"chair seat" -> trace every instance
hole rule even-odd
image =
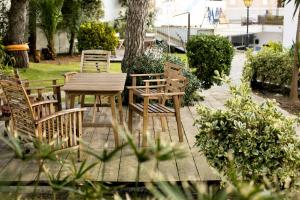
[[[135,89],[134,91],[135,95],[140,96],[138,97],[142,97],[143,96],[141,95],[146,93],[146,89],[140,88],[139,89]],[[158,90],[156,89],[151,89],[150,88],[149,93],[152,94],[158,93]],[[150,96],[149,99],[159,99],[159,96]]]
[[[154,115],[169,115],[174,116],[175,114],[175,110],[171,108],[169,108],[161,104],[149,104],[148,107],[148,114],[153,116]],[[141,103],[138,103],[134,104],[130,104],[130,106],[135,108],[137,112],[141,115],[143,115],[143,113],[144,105]]]

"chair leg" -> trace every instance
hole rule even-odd
[[[108,97],[110,98],[111,109],[112,113],[112,124],[114,133],[115,145],[116,147],[119,146],[119,142],[118,131],[116,126],[117,126],[116,110],[115,105],[115,97],[113,96]]]
[[[96,116],[97,102],[97,96],[94,102],[93,108],[93,112],[92,123],[95,123]]]
[[[81,155],[82,157],[81,153],[80,149],[81,151],[80,144],[77,150],[77,156],[78,162],[81,162]]]
[[[167,120],[165,116],[161,116],[160,119],[161,121],[162,131],[165,132],[167,131]]]
[[[122,97],[120,93],[117,98],[118,98],[118,105],[119,117],[120,123],[123,127],[125,123],[123,117],[123,112],[122,101]]]
[[[128,126],[129,130],[131,134],[133,134],[133,130],[132,126],[133,122],[133,110],[130,108],[129,107],[129,111]]]
[[[79,95],[81,107],[82,109],[85,105],[84,106],[85,102],[85,95],[81,95],[80,97]]]
[[[175,114],[177,125],[179,140],[179,142],[183,142],[183,132],[181,119],[180,112],[180,105],[179,101],[178,96],[174,96],[173,99],[174,100]]]
[[[147,146],[147,138],[148,124],[148,118],[147,114],[146,117],[144,114],[143,119],[143,126],[142,141],[142,146],[145,147]]]
[[[143,136],[142,141],[142,146],[145,147],[147,146],[147,137],[148,125],[149,115],[148,117],[148,112],[149,98],[147,97],[144,98],[143,113],[143,129],[142,138]]]
[[[167,129],[167,120],[165,116],[161,116],[160,118],[161,122],[162,130],[164,133]],[[163,105],[165,105],[165,101],[166,101],[164,98],[163,101],[162,99],[160,103]]]
[[[96,101],[97,102],[101,105],[99,106],[102,106],[101,96],[96,96]],[[98,113],[100,110],[100,109],[97,105],[97,103],[96,103],[97,111]]]

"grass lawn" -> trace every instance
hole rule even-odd
[[[56,79],[60,79],[59,83],[63,85],[63,74],[67,72],[79,72],[80,70],[80,62],[78,61],[66,62],[62,62],[58,61],[50,63],[47,63],[47,61],[43,61],[42,63],[36,63],[30,62],[29,68],[27,69],[20,69],[19,71],[22,79],[33,80],[43,80]],[[119,63],[111,63],[110,66],[110,72],[115,73],[121,72],[121,63],[117,62]],[[179,57],[184,61],[186,62],[187,60],[186,54],[177,54],[177,53],[173,55],[175,55]],[[61,58],[62,61],[64,61],[64,58]],[[45,86],[43,85],[38,85],[41,86]]]
[[[22,79],[33,80],[57,79],[61,79],[62,82],[63,80],[63,74],[67,72],[73,72],[71,71],[79,72],[80,70],[80,63],[78,62],[71,63],[65,64],[58,64],[38,63],[33,63],[31,62],[28,69],[23,69],[19,70]],[[121,72],[121,63],[111,63],[110,68],[110,72]]]

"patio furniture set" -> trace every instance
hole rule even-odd
[[[26,141],[31,141],[36,138],[45,143],[59,145],[61,149],[72,148],[78,148],[78,157],[80,160],[80,140],[83,127],[113,127],[115,146],[119,146],[119,140],[118,125],[124,126],[125,124],[123,116],[122,95],[125,85],[127,74],[123,73],[109,73],[110,51],[94,50],[87,50],[82,52],[80,73],[75,72],[65,73],[65,85],[59,85],[57,80],[43,80],[52,83],[47,87],[31,87],[32,83],[37,83],[26,80],[20,80],[18,73],[13,77],[2,77],[0,81],[4,103],[10,110],[10,132],[14,135],[20,136]],[[187,81],[185,77],[181,75],[181,67],[171,63],[165,63],[164,73],[156,74],[132,74],[128,75],[132,78],[132,85],[126,88],[129,90],[129,108],[128,129],[132,131],[133,112],[143,117],[143,123],[142,146],[147,147],[147,135],[149,118],[155,116],[159,116],[162,126],[162,131],[166,131],[167,122],[166,117],[173,115],[176,119],[178,132],[179,142],[183,142],[183,135],[182,126],[180,118],[180,101],[184,91]],[[95,123],[96,112],[103,106],[103,98],[108,98],[108,102],[111,110],[111,123]],[[90,122],[84,120],[83,116],[87,106],[93,107],[93,116]],[[61,97],[61,91],[65,91],[65,100],[66,110],[62,110]],[[86,104],[86,95],[94,96],[95,100],[92,105]],[[166,106],[167,100],[173,100],[174,109]],[[80,108],[75,108],[76,97],[79,97]],[[51,94],[42,92],[47,88],[52,90]],[[142,79],[143,85],[137,85],[137,79]]]

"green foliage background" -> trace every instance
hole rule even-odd
[[[61,9],[63,5],[64,0],[37,0],[36,3],[39,15],[38,21],[39,21],[40,26],[45,34],[45,35],[47,39],[48,45],[54,52],[54,36],[57,31],[58,24],[61,22],[62,18],[61,13]]]
[[[107,50],[114,51],[118,43],[118,38],[116,37],[114,29],[107,24],[107,23],[98,22],[92,21],[94,22],[89,22],[83,23],[80,27],[78,34],[78,47],[79,51],[81,51],[87,49],[99,49],[101,46],[101,49]]]
[[[263,47],[261,51],[254,53],[251,49],[246,52],[247,59],[245,63],[245,67],[243,71],[243,77],[248,80],[259,80],[263,82],[267,82],[279,85],[279,87],[283,87],[290,84],[292,76],[293,64],[293,59],[289,52],[285,50],[278,44],[271,43],[271,45],[267,47]]]
[[[215,83],[219,84],[220,81],[214,79],[214,71],[216,70],[221,71],[228,75],[230,71],[234,51],[232,45],[227,38],[219,36],[213,35],[198,35],[192,37],[188,42],[186,47],[189,64],[190,68],[196,68],[195,73],[200,80],[203,88],[207,89],[211,87]]]

